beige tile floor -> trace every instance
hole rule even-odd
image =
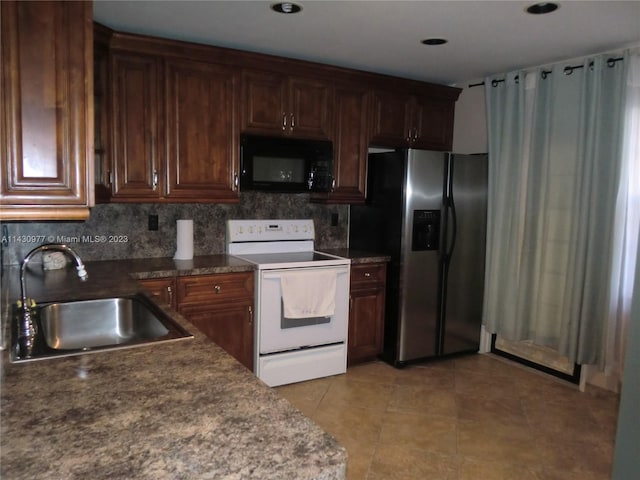
[[[491,355],[472,355],[413,366],[398,370],[378,361],[353,367],[343,375],[278,387],[279,393],[334,436],[346,447],[349,456],[347,480],[477,480],[608,480],[612,462],[618,403],[617,395],[595,388],[582,393],[574,386]]]

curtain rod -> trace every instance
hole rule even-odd
[[[574,66],[566,66],[562,71],[567,75],[571,75],[573,71],[579,69],[584,68],[584,65],[576,65]],[[618,57],[616,58],[611,58],[607,59],[606,63],[608,67],[612,68],[616,62],[623,60],[623,57]],[[493,79],[492,82],[492,86],[495,87],[500,83],[504,82],[506,79]],[[544,79],[553,72],[549,70],[542,70],[541,76]],[[471,88],[485,85],[485,81],[477,83],[468,85],[468,88]],[[592,60],[589,64],[590,67],[594,65]],[[517,84],[518,78],[516,75],[515,79]]]

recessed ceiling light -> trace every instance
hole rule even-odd
[[[422,44],[433,46],[447,44],[448,42],[449,41],[443,38],[428,38],[421,41]]]
[[[540,3],[537,3],[530,6],[525,10],[531,14],[545,14],[550,13],[558,9],[559,7],[558,3],[548,2],[544,2]]]
[[[271,5],[271,9],[279,13],[288,14],[294,14],[299,12],[303,9],[299,5],[289,2],[282,2]]]

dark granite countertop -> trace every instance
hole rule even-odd
[[[344,479],[347,453],[335,440],[198,331],[181,316],[165,307],[160,307],[193,334],[195,338],[135,348],[17,364],[10,363],[7,350],[2,352],[0,379],[2,388],[0,447],[1,451],[0,477],[10,479],[203,479]],[[34,265],[28,279],[28,295],[40,301],[132,294],[143,291],[133,277],[140,278],[252,270],[254,266],[224,255],[195,258],[192,265],[177,265],[170,259],[87,262],[89,281],[80,283],[72,269],[44,272]],[[2,293],[3,323],[6,327],[7,304],[17,298],[18,268],[5,268]]]
[[[345,248],[340,249],[333,249],[323,250],[324,252],[338,256],[351,259],[351,264],[353,265],[367,263],[389,262],[391,258],[389,255]]]

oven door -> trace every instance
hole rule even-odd
[[[343,266],[317,267],[309,267],[266,270],[262,270],[258,288],[259,292],[258,329],[258,353],[261,355],[341,342],[346,342],[348,326],[349,288],[349,265]],[[283,306],[281,282],[281,273],[302,270],[308,271],[312,270],[334,270],[336,274],[335,308],[333,316],[323,317],[301,318],[286,318],[283,314]]]

